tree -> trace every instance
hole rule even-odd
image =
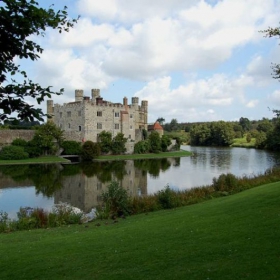
[[[41,154],[55,154],[58,149],[58,148],[62,143],[64,138],[63,137],[63,131],[59,128],[53,123],[51,122],[47,122],[46,124],[42,125],[37,129],[33,138],[30,142],[30,145],[34,147],[39,147],[41,152]]]
[[[127,142],[127,138],[125,138],[123,133],[119,133],[113,138],[111,148],[113,154],[122,154],[126,152],[125,143]]]
[[[44,36],[45,32],[48,28],[56,29],[60,32],[69,30],[77,21],[77,19],[68,19],[67,6],[57,12],[51,7],[48,9],[41,8],[37,2],[33,0],[2,0],[0,8],[0,120],[12,119],[9,114],[15,113],[18,119],[31,120],[37,119],[43,121],[44,114],[41,110],[27,103],[24,98],[29,97],[34,98],[39,105],[47,97],[51,98],[51,94],[63,94],[63,88],[58,92],[53,92],[50,86],[45,88],[29,79],[26,72],[19,67],[15,62],[15,58],[37,60],[43,52],[43,48],[38,44],[32,40],[34,35],[39,35]],[[19,83],[15,79],[14,75],[18,75],[23,81]]]
[[[95,143],[89,140],[83,144],[81,154],[83,162],[84,161],[91,161],[96,157],[97,157],[101,154],[101,150],[100,145],[99,143]]]
[[[159,117],[157,120],[158,123],[159,121],[160,125],[164,125],[162,124],[166,121],[165,120],[163,117]]]
[[[112,143],[112,134],[111,132],[103,131],[99,134],[98,139],[100,143],[101,151],[101,152],[107,154],[105,153],[109,153],[111,151]]]
[[[155,153],[159,153],[161,150],[161,139],[159,133],[155,131],[152,131],[148,138],[150,143],[150,152]]]
[[[269,27],[269,28],[260,32],[265,33],[265,37],[270,37],[268,38],[275,37],[280,37],[280,27],[277,27],[273,28]],[[280,65],[273,62],[271,67],[273,71],[273,75],[272,73],[274,79],[280,79]]]
[[[200,146],[206,146],[210,144],[211,132],[210,128],[208,124],[196,124],[192,126],[190,132],[190,141],[191,145]]]
[[[244,118],[242,116],[239,120],[239,123],[243,130],[244,131],[249,131],[251,127],[251,123],[249,119],[248,118]]]

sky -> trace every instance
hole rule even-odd
[[[74,101],[75,89],[84,89],[84,96],[90,96],[92,88],[99,88],[104,99],[109,101],[122,103],[123,97],[127,97],[130,103],[132,97],[139,96],[140,102],[147,99],[149,106],[148,123],[154,123],[161,116],[167,123],[176,118],[178,122],[237,121],[242,117],[254,120],[273,117],[272,109],[280,109],[280,96],[279,81],[272,78],[271,63],[280,63],[280,43],[278,38],[265,38],[261,30],[279,26],[280,0],[138,0],[104,0],[100,1],[88,0],[39,0],[40,5],[47,7],[53,3],[56,10],[67,6],[69,15],[74,18],[80,16],[78,23],[67,33],[61,34],[54,30],[48,30],[44,37],[33,37],[45,50],[37,62],[19,61],[25,68],[31,79],[45,86],[51,85],[53,90],[65,89],[63,96],[53,96],[54,103],[61,104]],[[46,103],[42,103],[41,107],[46,113]],[[34,100],[28,101],[35,105]]]

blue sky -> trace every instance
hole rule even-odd
[[[24,62],[32,79],[46,85],[52,85],[54,90],[65,89],[64,96],[54,96],[53,101],[60,104],[73,101],[75,89],[84,89],[84,94],[89,96],[91,88],[100,88],[102,96],[108,101],[121,102],[125,95],[130,101],[134,95],[149,102],[149,123],[153,122],[159,117],[163,117],[168,122],[174,117],[180,122],[214,121],[218,120],[233,121],[243,116],[253,120],[273,116],[271,109],[280,109],[280,97],[279,82],[271,77],[271,62],[280,63],[280,47],[277,38],[265,38],[259,31],[271,27],[279,26],[280,0],[223,0],[219,1],[193,0],[140,0],[104,0],[100,1],[86,0],[42,0],[38,2],[46,7],[53,3],[56,10],[66,5],[72,18],[80,15],[79,23],[69,32],[61,34],[50,29],[44,38],[36,38],[45,50],[38,62]],[[41,106],[45,110],[45,102]]]

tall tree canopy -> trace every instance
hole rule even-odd
[[[68,31],[77,21],[77,19],[68,19],[67,6],[56,12],[52,7],[45,9],[41,8],[37,2],[33,0],[1,0],[0,3],[0,120],[5,120],[11,118],[10,114],[15,113],[16,117],[20,119],[29,120],[33,121],[35,119],[41,120],[44,115],[41,110],[27,103],[24,98],[29,97],[34,98],[39,105],[43,101],[45,97],[51,97],[51,94],[62,94],[63,88],[58,92],[53,92],[50,86],[45,88],[29,79],[26,72],[19,67],[15,62],[15,58],[37,60],[44,49],[40,45],[33,41],[31,35],[43,36],[47,28],[57,29],[60,33],[64,31]],[[18,74],[23,81],[19,83],[15,80],[19,79]]]
[[[273,28],[269,27],[268,29],[261,31],[261,32],[265,34],[265,36],[270,38],[272,37],[276,37],[280,38],[280,27],[277,27]],[[280,79],[280,64],[272,63],[273,74],[273,78],[278,79]]]

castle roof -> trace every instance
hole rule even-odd
[[[155,130],[163,130],[163,128],[159,123],[158,121],[154,123],[153,128]]]

